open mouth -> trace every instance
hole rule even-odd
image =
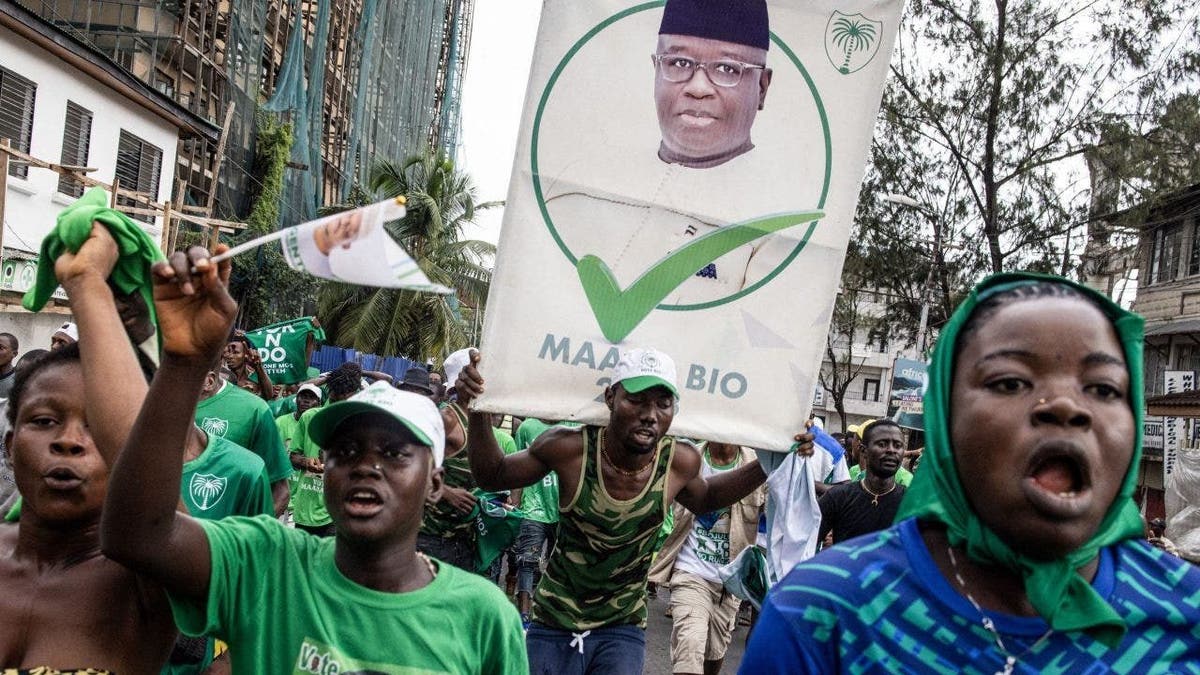
[[[375,490],[364,488],[355,488],[348,493],[344,501],[346,514],[351,517],[358,518],[372,517],[383,510],[383,500]]]
[[[1053,517],[1072,517],[1085,511],[1090,502],[1091,495],[1090,466],[1080,449],[1072,444],[1055,444],[1042,446],[1032,457],[1023,484],[1027,496],[1038,509]]]
[[[55,467],[48,471],[42,476],[45,483],[50,489],[58,491],[68,491],[77,489],[83,484],[84,479],[71,469],[67,467]]]
[[[646,445],[653,444],[657,439],[657,435],[653,429],[647,428],[634,429],[632,435],[634,439]]]

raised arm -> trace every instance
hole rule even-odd
[[[79,345],[84,375],[84,390],[90,431],[99,451],[110,467],[129,434],[147,390],[146,382],[107,281],[118,258],[117,244],[105,226],[93,222],[91,234],[77,253],[65,252],[55,262],[55,273],[71,300],[73,314],[79,330]]]
[[[748,495],[766,480],[766,475],[756,459],[734,470],[722,472],[707,479],[703,478],[700,471],[700,455],[691,444],[680,442],[676,452],[677,475],[681,475],[685,482],[675,500],[698,516],[733,504]]]
[[[387,373],[380,371],[365,370],[361,373],[366,377],[375,381],[384,381],[390,384],[394,384],[394,377]]]
[[[505,456],[493,434],[488,414],[471,411],[468,420],[467,446],[471,472],[477,484],[485,490],[494,491],[525,487],[536,482],[549,473],[553,469],[531,449]],[[470,403],[484,391],[484,382],[477,369],[480,358],[479,352],[471,351],[471,362],[460,373],[455,386],[458,393],[458,404],[468,410]]]
[[[276,396],[273,383],[263,364],[257,349],[248,344],[247,349],[246,357],[253,365],[254,369],[259,381],[260,397],[267,401],[275,400]]]
[[[104,554],[159,581],[170,593],[200,603],[206,599],[211,566],[207,537],[198,522],[174,509],[179,497],[183,453],[205,376],[220,355],[238,307],[226,290],[230,269],[228,261],[213,266],[206,250],[194,246],[186,255],[178,252],[154,268],[155,300],[162,333],[163,358],[132,431],[111,472],[101,526],[101,541]]]
[[[722,472],[707,479],[703,478],[700,471],[700,455],[690,444],[685,444],[692,452],[677,452],[677,468],[672,469],[685,483],[676,497],[677,501],[695,514],[699,515],[729,506],[743,498],[763,483],[767,477],[757,459],[734,470]],[[801,433],[794,437],[795,445],[792,451],[808,457],[814,452],[813,433]]]

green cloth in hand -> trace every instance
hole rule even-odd
[[[35,284],[23,297],[22,304],[25,309],[36,312],[43,308],[59,284],[54,271],[56,259],[66,251],[77,252],[90,235],[93,221],[99,222],[108,228],[118,247],[119,256],[109,279],[111,286],[120,294],[127,295],[135,291],[140,292],[149,311],[151,321],[158,325],[153,301],[151,269],[153,264],[165,259],[156,242],[136,223],[126,215],[109,207],[106,193],[100,187],[93,187],[58,216],[56,225],[44,239],[41,245]]]

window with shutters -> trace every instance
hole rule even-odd
[[[30,153],[36,88],[36,83],[0,66],[0,139],[6,138],[10,140],[12,148],[25,153]],[[12,163],[9,169],[9,175],[26,178],[28,174],[28,165]]]
[[[67,101],[62,150],[60,164],[67,166],[85,167],[88,161],[90,146],[90,136],[93,116],[92,112],[73,102]],[[58,184],[58,192],[74,197],[80,197],[85,189],[83,183],[77,179],[67,175],[61,175]]]
[[[151,201],[157,201],[163,150],[124,130],[120,131],[115,175],[121,188],[145,194]],[[147,204],[140,204],[131,198],[120,196],[118,200],[118,205],[146,208]],[[134,218],[146,222],[153,222],[153,217],[148,215],[130,215]]]

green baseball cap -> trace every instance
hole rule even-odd
[[[634,348],[624,353],[612,372],[612,384],[620,383],[627,393],[636,393],[657,386],[664,386],[678,399],[679,394],[676,384],[677,375],[674,362],[667,354],[651,348]]]
[[[436,466],[441,466],[444,456],[445,441],[443,421],[437,408],[428,397],[396,389],[386,382],[379,381],[348,399],[327,406],[314,415],[309,424],[309,435],[322,449],[329,444],[337,427],[350,418],[364,413],[381,412],[394,418],[407,428],[423,444],[429,446],[432,450]]]

